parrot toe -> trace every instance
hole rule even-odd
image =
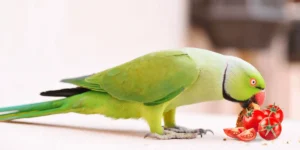
[[[201,137],[206,134],[208,133],[206,132],[211,132],[213,135],[214,133],[212,130],[208,129],[201,129],[203,128],[195,129],[189,129],[184,127],[178,126],[176,126],[172,128],[165,128],[164,126],[164,130],[171,131],[178,133],[195,133],[201,136]]]
[[[206,132],[211,132],[214,136],[214,132],[212,130],[208,129],[203,129],[199,128],[201,129],[195,129],[199,131],[197,132],[202,138],[203,134],[204,134],[204,135],[208,133]]]
[[[146,134],[144,138],[152,138],[160,140],[164,140],[177,139],[194,139],[196,138],[198,134],[196,133],[177,133],[172,131],[164,130],[164,134],[160,135],[155,133],[150,133]]]

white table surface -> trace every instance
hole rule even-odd
[[[194,128],[200,127],[213,129],[215,135],[209,134],[201,138],[189,140],[162,140],[144,139],[143,137],[148,131],[148,125],[142,120],[114,120],[98,115],[91,115],[67,114],[28,119],[19,120],[20,123],[12,123],[0,122],[0,149],[3,150],[59,150],[90,150],[95,149],[99,150],[116,149],[122,150],[125,149],[138,149],[142,150],[149,149],[195,149],[199,150],[214,149],[212,150],[238,149],[242,150],[247,149],[255,150],[262,149],[272,149],[276,148],[289,150],[292,149],[300,149],[300,122],[286,119],[282,124],[283,130],[279,138],[273,141],[268,141],[262,140],[259,136],[255,141],[247,142],[243,142],[228,138],[223,132],[223,128],[235,126],[236,116],[203,115],[179,112],[177,116],[178,123],[183,126]],[[224,137],[228,140],[223,141]]]

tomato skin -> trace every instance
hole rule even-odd
[[[265,118],[265,114],[262,111],[258,110],[250,110],[252,111],[248,111],[246,115],[243,118],[242,123],[243,121],[243,126],[247,129],[248,129],[255,128],[253,129],[257,132],[258,130],[259,122]]]
[[[237,138],[242,141],[249,142],[247,141],[251,141],[255,139],[257,135],[257,133],[254,128],[250,128],[252,129],[248,129],[237,135]]]
[[[274,103],[273,105],[268,105],[266,109],[264,110],[263,111],[264,115],[265,113],[265,117],[272,117],[276,119],[281,123],[282,122],[284,118],[284,114],[282,110],[278,105],[277,107]]]
[[[259,124],[258,130],[259,134],[263,139],[268,140],[273,140],[279,137],[281,133],[282,129],[281,123],[275,118],[273,117],[267,117],[263,119]]]
[[[246,130],[244,127],[238,127],[234,128],[224,128],[223,130],[226,135],[232,138],[237,138],[237,135],[241,133]]]

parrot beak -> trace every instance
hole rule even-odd
[[[255,94],[252,100],[252,101],[260,106],[262,106],[264,102],[265,98],[265,90],[260,91],[259,93]]]
[[[248,108],[251,103],[253,102],[259,105],[259,106],[263,105],[265,98],[265,90],[264,90],[260,91],[260,92],[256,94],[248,100],[240,103],[243,108]]]

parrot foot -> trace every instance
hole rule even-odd
[[[172,128],[165,128],[164,126],[164,130],[170,131],[178,133],[196,133],[196,134],[201,136],[201,137],[206,134],[208,133],[206,132],[211,132],[213,135],[214,133],[212,130],[208,129],[201,129],[203,128],[195,129],[189,129],[184,127],[178,126],[176,126]]]
[[[150,133],[146,134],[144,138],[150,137],[151,138],[162,140],[180,139],[192,139],[196,138],[198,134],[196,133],[177,133],[172,131],[164,130],[164,134],[160,135],[155,133]]]

